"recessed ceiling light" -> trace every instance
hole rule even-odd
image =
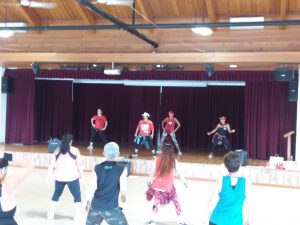
[[[192,31],[197,34],[199,34],[203,36],[211,36],[213,34],[213,30],[211,28],[207,27],[194,27],[196,28],[192,28]]]
[[[238,66],[234,64],[232,64],[228,67],[233,68],[237,68]]]

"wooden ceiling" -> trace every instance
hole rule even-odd
[[[204,0],[204,12],[202,0],[136,0],[136,24],[144,24],[150,21],[156,24],[165,23],[221,22],[228,21],[230,17],[259,16],[264,16],[266,21],[277,20],[300,20],[300,0]],[[215,52],[219,53],[230,52],[236,53],[245,52],[281,52],[300,51],[300,26],[287,26],[285,27],[266,27],[262,30],[253,30],[233,31],[228,28],[220,28],[214,29],[214,34],[209,37],[203,37],[193,33],[190,29],[158,29],[138,30],[160,45],[155,53],[188,53]],[[95,31],[30,31],[25,34],[17,34],[7,39],[0,39],[0,53],[8,52],[15,53],[23,52],[42,53],[147,53],[153,52],[153,47],[128,33],[120,30],[99,30]],[[0,0],[0,22],[24,22],[31,26],[72,25],[112,24],[99,16],[81,6],[74,0],[35,0],[43,2],[52,2],[58,5],[53,9],[28,8],[18,5],[19,0]],[[128,24],[132,23],[133,9],[128,6],[108,6],[101,4],[95,4],[99,7]],[[260,68],[276,66],[277,61],[272,64],[257,61],[256,66]],[[0,57],[0,63],[7,65],[15,64]],[[248,69],[253,67],[253,63],[249,64],[243,63],[242,68]],[[224,63],[217,62],[223,67]],[[94,3],[97,0],[89,0]]]

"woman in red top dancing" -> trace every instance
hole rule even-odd
[[[179,147],[179,145],[177,141],[175,133],[179,129],[181,125],[177,118],[175,116],[174,118],[174,113],[171,109],[168,113],[168,117],[163,120],[162,123],[163,131],[161,139],[161,144],[160,149],[162,145],[163,144],[166,137],[169,134],[172,140],[178,151],[178,155],[182,155],[182,153]],[[175,127],[176,125],[176,129]]]
[[[187,225],[182,219],[182,214],[181,207],[177,199],[177,194],[174,186],[173,175],[175,170],[178,173],[185,187],[188,187],[184,177],[178,171],[176,164],[178,163],[175,157],[173,146],[169,144],[168,145],[164,144],[162,148],[162,153],[155,161],[155,165],[153,173],[151,175],[151,180],[149,184],[149,188],[146,193],[147,200],[149,201],[154,197],[154,204],[152,210],[152,215],[150,220],[148,224],[154,225],[153,218],[156,213],[157,213],[159,205],[164,205],[168,204],[172,201],[174,205],[181,225]]]

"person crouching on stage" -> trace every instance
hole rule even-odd
[[[219,118],[220,122],[221,123],[217,124],[216,128],[210,132],[207,133],[207,135],[215,134],[214,135],[212,139],[213,147],[212,145],[213,152],[214,150],[215,152],[217,145],[223,145],[227,151],[231,150],[231,147],[228,140],[226,136],[227,132],[229,133],[233,133],[235,132],[234,128],[232,131],[229,124],[227,123],[226,122],[227,118],[224,116],[222,116]],[[209,155],[209,159],[213,157],[213,153],[212,151]]]
[[[175,132],[179,129],[181,125],[177,118],[174,117],[174,113],[171,109],[168,113],[168,117],[163,120],[162,123],[163,131],[161,139],[161,143],[160,148],[161,148],[167,135],[169,134],[172,140],[178,151],[178,155],[182,155],[182,153],[180,150],[178,142],[177,143]],[[176,124],[178,126],[175,128]]]
[[[241,159],[239,154],[231,151],[226,153],[224,157],[224,162],[225,166],[228,171],[228,175],[224,176],[218,179],[215,190],[213,193],[207,212],[205,221],[203,221],[203,224],[207,224],[209,220],[209,225],[250,225],[250,218],[249,195],[251,186],[250,182],[243,177],[238,176],[238,172],[241,164]]]
[[[177,199],[177,195],[176,190],[174,186],[174,182],[173,177],[174,171],[176,171],[184,185],[187,187],[187,183],[185,179],[178,170],[177,167],[178,162],[175,158],[174,150],[173,149],[173,145],[169,144],[164,144],[162,147],[162,153],[156,158],[154,167],[150,182],[148,184],[149,188],[146,193],[146,197],[149,202],[154,197],[154,203],[152,209],[152,215],[150,221],[147,223],[153,225],[155,224],[153,220],[154,215],[158,212],[158,207],[169,204],[172,201],[175,207],[177,214],[179,218],[179,223],[183,225],[187,225],[183,221],[182,214],[182,210],[180,204]]]
[[[102,116],[102,110],[100,109],[97,110],[97,115],[94,115],[91,119],[91,126],[92,124],[91,131],[90,143],[89,146],[86,148],[89,150],[93,150],[93,143],[97,134],[98,134],[104,145],[108,142],[104,131],[106,130],[108,124],[107,119],[103,114]]]
[[[25,180],[29,175],[33,168],[31,161],[26,160],[16,157],[9,153],[5,153],[1,152],[0,164],[0,225],[17,225],[17,222],[13,219],[16,211],[16,202],[15,197],[16,193],[20,187],[20,186]],[[15,169],[18,170],[9,176],[7,176],[8,167],[10,161],[13,161],[14,165],[22,168]]]
[[[138,156],[138,152],[142,145],[145,145],[147,150],[152,150],[152,155],[155,156],[156,156],[156,152],[153,145],[152,140],[154,136],[154,126],[152,121],[150,119],[149,121],[150,114],[146,112],[145,112],[141,115],[143,116],[143,120],[140,120],[136,129],[134,142],[135,144],[135,149],[133,155],[132,153],[132,157],[136,157]]]

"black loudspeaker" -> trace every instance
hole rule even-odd
[[[289,101],[297,101],[298,91],[298,82],[296,81],[290,81],[289,84]]]
[[[275,69],[275,80],[278,81],[290,81],[294,80],[294,69],[292,68],[279,68]]]
[[[2,79],[1,93],[12,93],[13,91],[13,79],[9,77],[5,76],[3,76]]]

